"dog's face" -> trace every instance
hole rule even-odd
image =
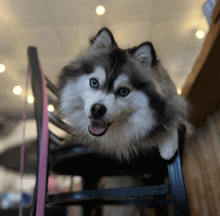
[[[67,85],[64,87],[62,99],[64,103],[61,103],[62,108],[71,114],[67,116],[68,120],[77,128],[81,128],[83,133],[89,136],[104,136],[111,132],[107,130],[113,131],[115,133],[123,127],[128,129],[129,126],[136,127],[132,129],[140,134],[141,133],[145,134],[148,131],[153,127],[155,123],[153,110],[149,107],[149,98],[141,91],[135,88],[129,80],[128,76],[124,74],[120,74],[116,79],[110,81],[111,77],[107,77],[106,71],[102,66],[97,66],[91,73],[81,76],[75,80],[69,80]],[[129,130],[130,135],[133,133]]]
[[[101,29],[96,37],[91,40],[91,47],[85,55],[64,68],[60,78],[60,87],[61,85],[60,97],[61,111],[64,116],[75,128],[77,137],[81,141],[91,145],[97,145],[102,149],[108,152],[116,152],[120,155],[128,156],[131,149],[136,150],[133,143],[144,138],[159,124],[158,120],[164,117],[164,105],[163,95],[160,88],[157,84],[153,72],[157,65],[156,55],[151,43],[147,42],[133,49],[123,50],[118,47],[111,33],[108,29]]]

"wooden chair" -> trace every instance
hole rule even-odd
[[[57,174],[72,175],[80,175],[83,179],[83,191],[63,193],[54,195],[46,195],[46,205],[83,205],[83,215],[91,215],[92,211],[100,214],[102,205],[114,204],[121,205],[138,205],[143,206],[156,207],[157,211],[157,215],[167,215],[167,205],[173,203],[174,215],[178,216],[183,215],[190,215],[187,201],[181,165],[180,151],[178,150],[172,160],[166,161],[161,158],[157,149],[150,154],[144,154],[132,159],[129,163],[124,162],[120,163],[104,155],[89,151],[78,143],[74,143],[68,142],[60,138],[50,131],[49,132],[48,170],[51,169]],[[39,149],[40,147],[40,134],[42,127],[42,114],[43,110],[42,87],[42,83],[36,47],[28,47],[28,57],[31,74],[32,88],[35,100],[34,104],[35,108],[35,115],[37,124]],[[126,175],[141,175],[145,173],[154,173],[154,178],[146,182],[147,186],[124,188],[98,190],[92,183],[97,181],[103,176]],[[71,133],[70,126],[63,121],[54,114],[49,112],[50,121],[58,127],[70,133]],[[182,149],[185,136],[185,126],[181,125],[178,130],[179,136],[179,149]],[[38,185],[36,181],[35,193],[33,200],[31,215],[35,215],[36,210],[37,188]],[[48,89],[57,97],[57,88],[46,78]],[[163,179],[168,175],[171,184],[167,185],[163,185]],[[49,97],[50,102],[57,106],[56,102]],[[171,195],[171,198],[167,198],[167,195]]]

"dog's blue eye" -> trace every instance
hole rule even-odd
[[[91,79],[90,80],[90,86],[93,88],[98,88],[99,84],[97,79],[93,78]]]
[[[118,93],[119,95],[124,97],[127,96],[130,92],[131,91],[127,88],[120,88],[118,91]]]

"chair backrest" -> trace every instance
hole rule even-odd
[[[43,94],[42,81],[41,74],[39,68],[39,63],[37,53],[37,49],[34,47],[29,47],[28,50],[28,59],[29,63],[31,78],[31,83],[34,99],[35,118],[37,122],[37,128],[38,140],[41,140],[42,120],[43,114]],[[32,67],[30,67],[31,64]]]
[[[42,80],[40,71],[36,68],[39,68],[40,64],[38,60],[36,49],[35,47],[30,47],[28,50],[29,64],[33,65],[32,66],[30,70],[31,74],[31,81],[33,94],[34,98],[35,118],[37,122],[38,138],[38,140],[41,140],[42,121],[43,111],[43,101]],[[71,126],[66,123],[57,115],[51,112],[48,113],[50,122],[54,124],[54,125],[70,134],[72,133],[73,129]],[[45,76],[46,82],[47,87],[56,99],[58,99],[58,90],[56,86]],[[56,146],[62,144],[63,140],[63,139],[57,136],[52,132],[49,129],[49,141]],[[49,104],[52,104],[55,108],[58,114],[59,101],[57,100],[56,100],[49,94],[48,93],[48,98]]]
[[[43,135],[42,136],[43,120],[43,111],[44,107],[43,92],[43,85],[42,74],[40,68],[40,64],[38,60],[37,51],[36,47],[29,47],[28,50],[28,57],[29,67],[28,69],[30,73],[31,77],[31,82],[34,99],[35,118],[37,123],[37,130],[38,152],[38,159],[37,163],[39,164],[39,153],[41,152],[41,143]],[[31,215],[35,215],[37,202],[36,202],[38,195],[38,178],[39,172],[41,172],[44,168],[39,169],[39,166],[37,172],[36,177],[37,175],[36,182],[35,191],[33,199],[33,204],[31,212]],[[49,144],[52,143],[57,145],[62,142],[62,141],[63,140],[56,136],[51,132],[49,134]],[[46,182],[42,181],[41,185],[45,183],[46,189],[46,193],[47,189],[48,178],[46,177]],[[52,89],[56,94],[56,89],[54,85]],[[47,149],[47,146],[43,146],[42,145],[43,150],[46,147]],[[48,82],[48,85],[51,86],[51,83]],[[48,145],[48,150],[50,147],[50,145]],[[47,170],[47,175],[48,177],[48,168]],[[48,157],[46,155],[46,161]],[[45,167],[47,163],[45,161]],[[39,183],[41,182],[42,178],[41,178]],[[46,138],[47,140],[47,135]]]

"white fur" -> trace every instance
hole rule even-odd
[[[119,77],[115,80],[114,85],[114,89],[116,90],[120,87],[127,87],[131,90],[133,89],[131,85],[130,84],[129,80],[127,76],[123,74],[124,75],[119,75]]]
[[[114,85],[115,92],[120,87],[128,87],[130,91],[129,95],[125,97],[115,96],[114,92],[107,94],[101,90],[98,90],[90,87],[89,80],[94,77],[103,85],[105,78],[104,73],[104,69],[98,66],[94,71],[94,72],[88,75],[84,75],[78,78],[77,81],[73,80],[69,80],[61,92],[61,110],[64,115],[75,128],[79,140],[84,143],[89,145],[92,148],[99,149],[111,154],[116,154],[119,158],[124,157],[128,159],[131,152],[137,152],[136,146],[136,142],[139,143],[140,138],[144,138],[148,131],[151,130],[156,123],[154,117],[154,111],[149,108],[149,100],[143,92],[132,89],[130,85],[128,85],[128,79],[125,75],[119,76]],[[105,134],[99,137],[95,137],[88,132],[88,127],[90,120],[91,113],[90,112],[91,106],[95,103],[101,103],[106,106],[107,110],[106,114],[103,117],[103,122],[112,123]]]
[[[178,132],[177,128],[175,128],[169,132],[172,133],[160,143],[162,144],[159,147],[159,151],[161,155],[161,157],[168,160],[168,159],[172,158],[178,148]]]
[[[94,70],[94,72],[88,77],[96,78],[99,82],[99,83],[101,86],[105,83],[106,79],[106,73],[104,68],[100,66],[97,66]]]

